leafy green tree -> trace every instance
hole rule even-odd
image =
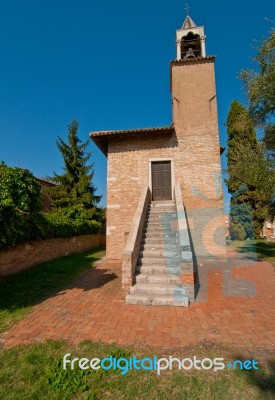
[[[42,209],[41,192],[40,186],[33,175],[27,169],[8,167],[2,162],[0,165],[0,207],[9,207],[25,213],[32,213],[40,211]]]
[[[250,69],[241,71],[241,78],[244,83],[249,102],[249,106],[250,112],[257,126],[264,128],[264,142],[267,148],[274,156],[275,146],[275,125],[274,121],[275,113],[275,44],[275,29],[273,26],[269,33],[268,37],[263,38],[257,49],[258,51],[257,55],[253,59],[256,64],[256,70]]]
[[[230,209],[232,236],[241,239],[251,238],[254,236],[259,237],[264,222],[270,213],[270,206],[273,194],[275,184],[274,177],[274,170],[271,161],[266,157],[265,148],[261,142],[257,142],[254,124],[247,110],[238,102],[234,100],[230,109],[227,120],[228,136],[228,178],[226,181],[229,191],[232,195]]]
[[[2,162],[0,165],[0,248],[31,240],[35,240],[56,237],[69,237],[75,235],[92,234],[102,230],[102,218],[93,218],[93,220],[89,220],[86,215],[81,214],[81,210],[64,209],[60,209],[53,213],[42,213],[41,188],[34,176],[26,169],[8,167]],[[92,209],[90,213],[96,213]]]
[[[59,137],[56,142],[58,150],[60,151],[64,161],[63,174],[55,174],[51,179],[58,184],[56,187],[49,189],[49,193],[53,201],[54,205],[58,208],[71,208],[66,211],[71,214],[75,212],[75,216],[86,215],[84,216],[92,219],[97,213],[99,211],[96,207],[102,197],[95,194],[97,189],[93,184],[92,181],[94,175],[93,168],[93,164],[87,165],[91,155],[92,154],[86,151],[88,141],[82,143],[77,134],[78,128],[78,122],[74,119],[68,126],[67,143]]]
[[[42,209],[41,192],[40,186],[33,175],[27,170],[19,168],[8,167],[2,162],[0,165],[0,247],[14,244],[20,241],[29,240],[32,236],[33,230],[30,222],[38,213]]]
[[[242,183],[237,191],[232,195],[231,202],[231,210],[236,205],[247,203],[251,209],[254,233],[257,238],[260,235],[263,224],[267,217],[274,214],[274,205],[272,200],[275,196],[274,190],[275,188],[275,173],[272,161],[265,156],[265,148],[262,143],[258,143],[256,148],[247,145],[245,146],[240,144],[239,151],[240,156],[234,165],[233,170],[234,176],[238,176]],[[249,209],[247,208],[243,207],[244,212]],[[245,232],[249,232],[248,228]],[[248,221],[249,217],[245,220]]]

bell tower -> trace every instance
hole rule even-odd
[[[184,59],[190,57],[197,57],[201,56],[204,57],[206,56],[205,43],[204,26],[197,27],[191,17],[188,14],[182,26],[182,28],[176,31],[177,55],[177,60]]]
[[[206,56],[204,26],[197,26],[188,14],[180,30],[176,30],[177,59],[171,62],[171,89],[173,109],[173,123],[178,144],[179,152],[178,168],[176,168],[175,180],[180,183],[183,201],[189,222],[191,235],[195,253],[198,258],[224,257],[225,244],[224,229],[225,225],[224,221],[223,200],[221,186],[221,171],[220,154],[221,150],[219,141],[215,75],[215,56]]]

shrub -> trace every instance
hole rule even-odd
[[[102,228],[103,220],[100,216],[100,211],[96,209],[88,215],[83,207],[79,206],[74,208],[72,207],[65,209],[56,210],[50,213],[41,213],[41,191],[40,186],[36,181],[34,177],[29,171],[18,168],[7,167],[5,164],[0,164],[0,247],[10,246],[15,244],[33,240],[60,237],[66,237],[96,233]],[[93,216],[93,220],[88,218]]]
[[[18,210],[31,213],[40,211],[42,209],[41,192],[40,186],[33,175],[29,171],[25,169],[9,167],[2,163],[0,166],[0,206]]]
[[[39,213],[19,215],[13,212],[8,216],[5,213],[5,221],[1,221],[2,215],[3,215],[0,208],[0,222],[1,226],[0,237],[0,247],[10,246],[15,244],[33,240],[61,237],[68,237],[81,235],[98,233],[102,227],[101,222],[95,221],[72,219],[63,215],[59,212],[44,214],[46,213]]]
[[[235,240],[239,240],[254,239],[254,232],[252,219],[252,215],[251,206],[246,202],[236,204],[231,204],[230,217],[231,215],[231,239]]]

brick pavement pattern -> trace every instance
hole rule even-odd
[[[275,271],[274,266],[267,262],[251,262],[250,258],[245,258],[240,266],[232,268],[232,279],[229,283],[246,280],[255,285],[256,292],[237,297],[223,294],[223,290],[226,286],[226,282],[222,282],[223,271],[218,267],[212,266],[204,276],[204,288],[207,279],[208,285],[207,298],[191,304],[189,308],[182,307],[126,305],[124,298],[125,294],[121,288],[121,266],[119,262],[114,262],[103,259],[73,282],[71,286],[55,294],[34,307],[33,311],[15,325],[7,332],[0,336],[1,343],[6,347],[11,347],[21,343],[41,342],[47,339],[66,339],[76,344],[85,339],[89,339],[95,342],[117,343],[121,345],[147,345],[157,347],[181,347],[206,341],[218,343],[227,343],[239,346],[258,346],[271,349],[275,349]],[[230,257],[234,260],[231,252]]]

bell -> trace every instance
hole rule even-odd
[[[195,56],[194,52],[192,48],[189,48],[189,49],[186,54],[185,58],[191,58],[195,57]]]

